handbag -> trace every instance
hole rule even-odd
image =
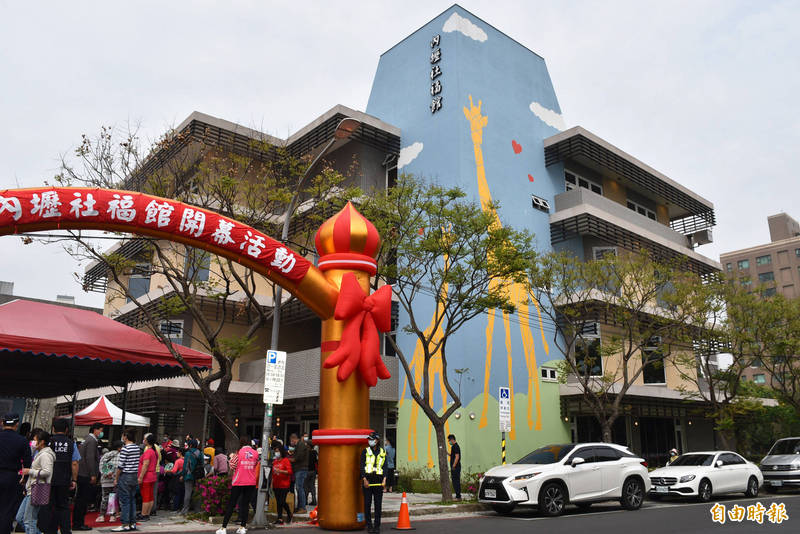
[[[50,500],[51,484],[49,483],[35,483],[31,485],[31,504],[37,506],[44,506],[48,505]]]
[[[119,511],[117,495],[114,491],[109,494],[106,512],[109,515],[115,515]]]

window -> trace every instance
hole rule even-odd
[[[592,463],[596,461],[594,452],[593,448],[589,447],[585,447],[576,451],[571,457],[569,461],[571,463],[573,459],[579,457],[584,459],[586,463]]]
[[[553,382],[557,382],[557,370],[552,368],[542,367],[541,370],[541,376],[543,381]]]
[[[731,272],[733,271],[732,263],[728,262],[727,264],[726,262],[726,271],[730,273]]]
[[[592,247],[593,255],[594,260],[598,260],[602,259],[607,256],[617,256],[617,247]]]
[[[741,277],[740,279],[740,283],[742,287],[750,287],[752,284],[752,280],[748,277]]]
[[[186,269],[186,277],[194,282],[205,282],[209,280],[211,256],[208,252],[200,250],[191,250],[187,256]]]
[[[758,276],[759,282],[762,283],[774,281],[774,273],[772,272],[767,272],[763,273],[759,273]]]
[[[620,452],[610,447],[594,447],[595,459],[596,462],[609,462],[618,460],[621,456]]]
[[[776,288],[772,287],[768,288],[766,288],[763,292],[763,297],[771,297],[776,295]]]
[[[383,349],[382,354],[389,357],[396,357],[397,355],[393,345],[389,339],[397,341],[396,334],[398,324],[399,310],[399,302],[395,301],[392,301],[391,306],[391,331],[384,333],[380,333],[380,342]]]
[[[750,367],[757,368],[759,368],[763,366],[763,364],[760,358],[756,358],[751,362]]]
[[[764,374],[756,374],[754,375],[753,376],[753,382],[757,384],[764,384],[766,383]]]
[[[771,255],[766,255],[762,256],[756,257],[756,264],[757,266],[762,265],[767,265],[772,263],[771,259]]]
[[[800,248],[796,248],[795,251],[795,253],[796,257],[800,258]]]
[[[159,324],[159,331],[163,334],[173,343],[183,344],[183,320],[162,320]]]
[[[548,213],[550,212],[550,206],[548,201],[540,197],[531,194],[532,204],[532,208]]]
[[[586,189],[601,195],[603,194],[602,186],[593,181],[590,180],[569,171],[565,171],[565,190],[570,191],[578,187]]]
[[[746,260],[739,260],[738,263],[738,269],[740,270],[744,270],[749,269],[749,260],[745,259]]]
[[[653,211],[641,205],[630,200],[627,200],[627,207],[631,210],[636,212],[652,220],[656,220],[656,216]]]
[[[594,339],[579,339],[576,344],[575,351],[575,361],[576,367],[581,375],[586,376],[602,376],[602,364],[601,345],[599,337]]]
[[[665,373],[664,357],[658,346],[650,346],[642,349],[643,379],[645,384],[666,384]]]
[[[126,300],[130,302],[131,298],[137,299],[147,294],[150,288],[150,263],[138,263],[133,269],[129,278],[129,283],[128,290],[131,296]]]
[[[730,453],[725,453],[721,454],[717,457],[717,461],[722,461],[724,465],[736,465],[745,462],[735,455]]]

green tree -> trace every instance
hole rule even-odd
[[[421,356],[416,362],[394,339],[390,339],[407,377],[410,394],[433,426],[437,438],[439,479],[444,502],[452,499],[445,428],[446,421],[461,405],[461,400],[451,381],[447,348],[449,339],[471,320],[490,309],[514,310],[508,292],[513,284],[525,282],[526,265],[534,258],[529,235],[497,223],[497,205],[484,211],[478,203],[468,200],[460,189],[443,187],[409,175],[401,175],[395,186],[385,193],[378,193],[365,201],[362,207],[364,215],[374,222],[383,240],[377,279],[390,284],[407,320],[401,327],[402,331],[412,335]],[[433,363],[440,366],[441,378],[450,401],[438,411],[433,398]]]
[[[751,411],[752,406],[746,395],[741,396],[742,374],[752,363],[755,356],[751,353],[747,339],[740,334],[747,328],[747,314],[742,313],[751,299],[749,295],[720,276],[712,276],[703,281],[697,281],[691,291],[686,291],[684,307],[687,311],[686,328],[677,332],[687,349],[678,354],[674,363],[683,383],[677,389],[688,399],[703,401],[709,405],[709,416],[713,421],[724,448],[731,448],[731,440],[738,416]],[[759,328],[749,328],[751,333],[758,332]],[[723,356],[730,360],[722,365]]]
[[[258,229],[269,235],[279,235],[285,211],[295,193],[301,198],[292,214],[291,238],[301,250],[309,244],[312,231],[324,216],[360,192],[347,186],[347,177],[322,163],[300,192],[297,187],[308,168],[310,157],[294,157],[283,147],[274,145],[272,139],[253,139],[246,145],[221,144],[214,136],[193,136],[185,132],[169,131],[149,147],[132,130],[118,135],[113,128],[104,127],[96,137],[84,135],[73,155],[63,157],[55,184],[135,190],[175,199],[212,210]],[[274,287],[269,281],[252,271],[230,261],[178,243],[117,234],[121,240],[137,239],[140,243],[136,255],[117,251],[103,252],[87,233],[71,232],[65,248],[76,258],[97,261],[104,266],[109,282],[107,296],[109,300],[120,298],[135,304],[139,316],[134,326],[148,329],[167,347],[197,387],[211,411],[233,437],[237,434],[226,398],[233,376],[233,364],[240,356],[256,349],[255,339],[271,322],[274,306],[263,302],[264,288]],[[214,358],[211,372],[199,372],[187,365],[159,324],[179,314],[191,316],[193,340]],[[157,297],[133,295],[129,283],[131,275],[161,280]],[[242,335],[226,335],[227,327],[234,324],[245,329]]]
[[[540,309],[557,327],[553,340],[556,347],[564,356],[561,371],[562,380],[573,383],[600,425],[604,442],[611,442],[613,424],[622,413],[623,402],[631,387],[648,371],[664,371],[664,366],[674,358],[674,351],[683,349],[678,341],[690,312],[682,304],[693,289],[695,276],[683,270],[679,264],[656,263],[645,250],[637,253],[611,254],[597,260],[585,261],[569,252],[554,252],[541,256],[529,269],[531,296],[541,303]]]
[[[787,298],[780,294],[763,298],[752,297],[751,316],[763,325],[763,334],[760,338],[750,341],[750,347],[753,352],[757,351],[760,362],[770,379],[769,386],[775,391],[776,397],[780,402],[793,408],[800,414],[800,362],[797,357],[800,353],[800,300]]]

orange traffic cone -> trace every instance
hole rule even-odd
[[[309,517],[310,519],[309,524],[313,524],[314,525],[318,524],[318,508],[316,507],[309,513]]]
[[[397,525],[392,529],[399,530],[415,530],[410,523],[410,518],[407,499],[406,492],[403,492],[401,501],[401,505]]]

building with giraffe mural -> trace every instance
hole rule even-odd
[[[284,140],[267,137],[268,142],[301,154],[314,154],[331,138],[337,122],[348,115],[362,121],[359,133],[344,145],[336,145],[325,159],[342,171],[358,158],[361,171],[356,184],[366,188],[390,186],[399,173],[412,173],[443,184],[459,187],[484,206],[499,201],[503,222],[532,232],[537,250],[570,250],[586,261],[616,251],[646,249],[656,258],[682,258],[692,271],[702,275],[719,271],[720,264],[699,254],[695,247],[709,242],[715,221],[713,204],[582,127],[567,128],[544,59],[460,6],[455,4],[381,55],[365,114],[339,105]],[[599,440],[599,426],[582,402],[572,380],[558,380],[558,363],[563,357],[553,344],[557,329],[522,287],[514,287],[515,314],[493,311],[479,317],[448,341],[449,368],[461,371],[456,379],[463,405],[447,424],[447,432],[458,436],[466,472],[482,471],[500,462],[499,387],[510,388],[511,429],[507,436],[507,455],[510,462],[546,443]],[[661,373],[649,373],[631,388],[613,432],[614,439],[658,464],[673,446],[683,451],[713,448],[713,428],[703,416],[703,403],[686,401],[676,388],[681,385],[678,373],[665,368]],[[273,433],[281,437],[318,428],[320,338],[303,334],[319,330],[319,319],[301,306],[292,305],[283,314],[280,348],[288,353],[285,403],[276,410]],[[372,391],[371,426],[396,442],[398,469],[433,469],[437,462],[436,439],[430,423],[412,400],[390,344],[382,339],[382,351],[393,378]],[[187,378],[154,384],[144,383],[132,386],[131,409],[152,417],[158,434],[188,430],[219,436],[211,418],[203,425],[203,402]],[[261,435],[263,360],[271,326],[267,326],[252,351],[236,362],[231,398],[240,432]],[[193,113],[177,130],[184,133],[189,147],[207,145],[232,151],[266,135],[202,113]],[[404,354],[411,355],[411,372],[421,374],[419,346],[401,333],[406,318],[395,312],[395,329]],[[153,279],[133,275],[128,282],[145,299],[155,302],[164,295]],[[192,320],[180,316],[164,318],[176,340],[192,340]],[[108,292],[107,275],[102,265],[89,265],[84,278],[88,288]],[[124,301],[117,309],[107,306],[105,313],[136,327],[140,322],[134,305]],[[95,390],[79,393],[79,409],[99,394],[115,394],[113,390]],[[439,410],[449,401],[439,377],[434,377]],[[599,345],[611,329],[597,322],[592,334]],[[136,240],[118,246],[133,258],[141,245]],[[272,307],[270,287],[264,285],[264,307]],[[434,301],[418,303],[424,315],[426,305],[433,312]]]
[[[538,251],[569,249],[586,260],[613,251],[646,248],[657,258],[684,258],[699,275],[720,271],[720,264],[697,253],[693,247],[709,242],[715,214],[711,203],[580,126],[567,129],[544,59],[460,6],[455,4],[384,53],[380,59],[366,112],[400,128],[402,134],[397,170],[463,189],[485,206],[491,201],[500,202],[502,219],[515,227],[532,231]],[[506,446],[511,461],[546,443],[599,440],[599,429],[570,380],[561,385],[556,374],[561,353],[551,348],[556,326],[545,318],[522,287],[512,289],[517,313],[490,312],[456,334],[448,343],[448,368],[459,368],[462,407],[450,420],[448,431],[458,435],[466,470],[479,471],[500,462],[498,391],[501,386],[511,389],[511,428]],[[674,446],[682,450],[713,446],[713,431],[701,416],[701,406],[688,404],[677,390],[679,377],[667,369],[658,376],[647,376],[634,386],[614,433],[614,439],[657,462]],[[432,468],[436,462],[436,441],[429,423],[404,388],[400,394],[397,433],[398,464]],[[406,354],[413,354],[411,367],[417,374],[420,354],[413,338],[400,336],[398,341]],[[440,410],[448,400],[441,383],[435,381]],[[597,323],[594,333],[600,341],[608,327]]]

